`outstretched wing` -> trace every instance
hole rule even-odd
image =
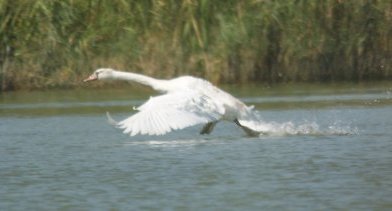
[[[137,108],[138,112],[132,116],[118,123],[118,127],[124,130],[124,133],[130,134],[132,136],[139,134],[146,135],[162,135],[173,130],[181,129],[203,123],[219,120],[224,112],[224,107],[213,102],[213,100],[206,96],[191,90],[187,90],[187,92],[182,91],[170,93],[151,98],[144,104]]]

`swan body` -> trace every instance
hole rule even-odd
[[[84,80],[85,82],[97,80],[124,80],[137,82],[150,87],[163,94],[151,98],[144,104],[136,108],[137,113],[119,122],[115,122],[108,114],[109,121],[119,128],[123,129],[124,133],[128,134],[132,136],[139,134],[146,135],[162,135],[168,132],[200,124],[205,124],[200,133],[205,134],[211,133],[215,125],[221,120],[233,122],[239,126],[249,135],[254,136],[260,133],[244,125],[251,119],[253,108],[248,106],[228,93],[220,89],[203,79],[190,76],[183,76],[168,80],[157,79],[135,73],[119,71],[108,68],[102,68],[96,70],[91,76]]]

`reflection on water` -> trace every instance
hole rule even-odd
[[[296,89],[295,93],[268,91],[252,87],[252,91],[243,93],[241,89],[234,93],[250,104],[255,104],[259,111],[256,125],[267,134],[259,137],[246,137],[242,130],[231,123],[219,123],[210,136],[198,135],[201,126],[192,127],[162,136],[141,136],[129,137],[107,123],[104,111],[110,111],[116,119],[123,119],[131,114],[131,107],[142,103],[147,97],[143,94],[121,90],[73,91],[18,93],[1,93],[0,110],[0,210],[208,210],[390,210],[392,206],[391,166],[392,154],[391,140],[392,108],[390,87],[342,91],[327,91],[322,87],[311,94],[309,90],[302,92]]]
[[[138,145],[145,145],[161,147],[174,147],[193,146],[203,144],[204,144],[211,141],[207,140],[196,140],[198,139],[192,140],[186,139],[180,140],[182,139],[174,140],[161,140],[157,140],[136,141],[132,141],[124,143],[124,145],[131,145],[129,146]]]

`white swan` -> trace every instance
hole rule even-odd
[[[252,116],[252,107],[248,107],[242,102],[226,92],[216,87],[206,80],[189,76],[183,76],[169,80],[162,80],[153,78],[139,74],[119,71],[108,68],[102,68],[97,70],[83,82],[98,80],[121,80],[134,81],[149,86],[163,94],[155,97],[151,97],[148,101],[136,109],[138,112],[132,116],[120,122],[116,122],[108,115],[109,120],[126,133],[132,136],[139,134],[146,135],[161,135],[174,130],[181,129],[199,124],[206,124],[199,133],[204,134],[211,133],[215,125],[222,120],[233,122],[239,126],[250,136],[255,136],[260,133],[245,125]]]

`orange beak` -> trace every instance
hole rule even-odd
[[[94,81],[94,80],[98,80],[97,75],[95,74],[90,75],[88,78],[87,78],[83,80],[83,82]]]

